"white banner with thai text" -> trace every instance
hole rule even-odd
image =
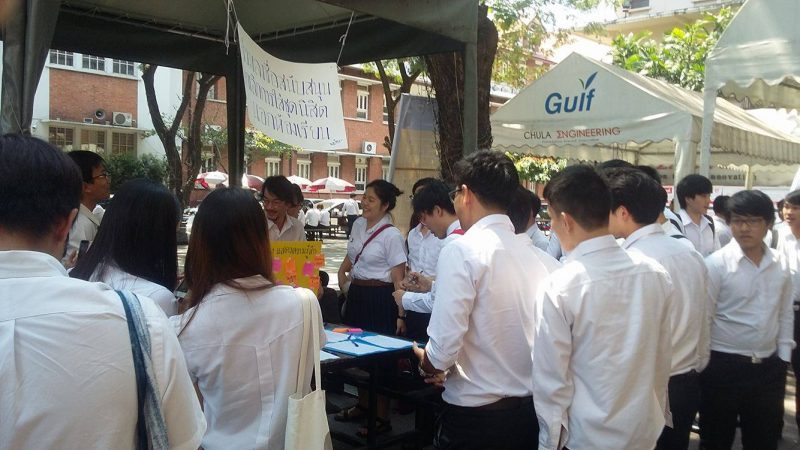
[[[265,134],[283,143],[311,150],[331,150],[348,148],[342,109],[340,89],[336,65],[332,63],[313,64],[295,63],[281,60],[267,53],[254,42],[239,24],[238,29],[248,116],[253,126]]]

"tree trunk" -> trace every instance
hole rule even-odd
[[[183,162],[187,176],[182,188],[182,197],[179,197],[184,205],[188,205],[192,191],[194,187],[194,181],[198,176],[202,163],[202,151],[204,144],[202,137],[204,131],[203,114],[208,94],[210,89],[220,77],[219,76],[203,73],[197,81],[198,85],[196,99],[194,103],[194,107],[189,110],[187,119],[189,132],[183,154]],[[192,79],[196,76],[192,72]]]
[[[435,92],[437,105],[438,143],[442,177],[447,182],[453,182],[453,165],[463,157],[463,130],[464,66],[463,53],[450,53],[425,56],[428,73]],[[491,148],[492,138],[489,117],[489,106],[492,68],[498,44],[498,32],[492,21],[488,19],[486,6],[480,6],[478,29],[477,63],[478,95],[478,149]]]
[[[390,85],[391,81],[385,70],[383,63],[379,60],[375,61],[382,84],[384,96],[387,107],[387,118],[389,135],[385,137],[383,145],[388,149],[391,155],[392,145],[394,138],[396,122],[395,121],[395,109],[400,97],[404,93],[409,93],[412,86],[421,73],[421,70],[417,69],[408,72],[405,63],[404,59],[397,59],[396,61],[402,80],[399,91],[396,96],[392,93]]]

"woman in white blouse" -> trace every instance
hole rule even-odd
[[[344,319],[347,324],[382,334],[405,334],[405,312],[395,304],[392,293],[401,286],[407,258],[404,237],[393,224],[389,212],[395,207],[397,198],[402,192],[394,185],[384,180],[375,180],[368,184],[362,199],[362,215],[352,225],[346,256],[339,269],[338,278],[341,291],[347,291],[346,311]],[[359,397],[359,404],[340,413],[335,419],[342,421],[363,418],[367,405],[367,397],[362,393]],[[378,432],[391,430],[388,419],[388,399],[379,398],[378,413]],[[349,288],[345,289],[348,278],[350,282]],[[364,429],[359,434],[364,435]]]
[[[201,446],[207,450],[224,449],[283,449],[289,396],[297,390],[297,375],[303,335],[303,319],[302,304],[294,288],[274,285],[266,219],[258,203],[248,191],[238,188],[216,189],[205,198],[196,215],[186,260],[185,273],[189,291],[187,298],[190,309],[180,316],[172,317],[187,363],[188,370],[200,393],[208,426]],[[310,352],[303,387],[305,392],[309,392],[314,354]],[[315,301],[315,317],[322,323],[318,305]],[[321,331],[320,341],[324,344],[325,338]]]
[[[104,215],[103,221],[91,246],[70,272],[70,277],[93,281],[104,282],[115,289],[131,291],[140,296],[150,298],[169,316],[177,314],[177,303],[173,293],[177,276],[177,249],[176,234],[180,216],[180,206],[174,195],[160,183],[144,179],[136,179],[124,183],[117,191]]]

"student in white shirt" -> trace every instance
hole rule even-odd
[[[164,185],[145,179],[136,179],[124,183],[117,192],[108,209],[95,241],[86,254],[69,273],[72,278],[103,282],[118,290],[130,290],[136,294],[152,299],[169,316],[177,314],[177,302],[173,293],[177,280],[177,246],[176,231],[180,218],[180,206],[174,195]]]
[[[285,177],[280,175],[267,177],[263,184],[260,197],[266,214],[270,241],[306,241],[305,224],[289,214],[289,210],[295,203],[294,185]]]
[[[357,201],[355,200],[356,194],[352,193],[354,194],[350,194],[349,199],[344,201],[342,210],[344,215],[347,219],[346,235],[348,239],[349,239],[354,223],[358,219],[359,215],[359,209]]]
[[[201,445],[206,449],[279,449],[284,447],[289,395],[296,393],[299,361],[303,343],[303,306],[294,288],[274,285],[266,222],[258,203],[248,191],[240,188],[215,189],[204,200],[197,211],[186,259],[186,279],[188,286],[188,312],[171,318],[185,356],[188,368],[202,398],[208,428]],[[306,393],[310,390],[314,355],[309,351],[302,389]],[[318,303],[313,302],[313,316],[323,325]],[[320,343],[324,345],[325,335],[320,331]]]
[[[652,259],[622,250],[608,231],[611,196],[606,182],[589,166],[569,166],[554,176],[545,188],[553,225],[565,250],[569,252],[563,267],[552,274],[537,295],[533,356],[533,394],[540,427],[539,449],[558,450],[562,448],[608,450],[654,448],[668,415],[667,386],[671,366],[670,309],[673,289],[669,274]]]
[[[800,190],[796,190],[787,194],[785,198],[781,203],[782,232],[778,234],[777,250],[784,258],[792,276],[792,295],[794,310],[793,336],[796,343],[800,342],[800,213]],[[800,346],[796,345],[792,351],[791,364],[796,379],[800,379]],[[795,420],[800,429],[800,392],[795,391]]]
[[[552,270],[541,260],[526,236],[516,236],[506,210],[519,181],[512,161],[501,152],[483,150],[473,153],[455,165],[454,174],[457,187],[451,194],[460,223],[466,231],[462,237],[447,244],[442,251],[437,268],[437,292],[428,333],[430,338],[424,350],[415,346],[415,351],[420,361],[420,369],[430,380],[445,375],[443,396],[445,403],[434,439],[435,447],[441,449],[525,449],[534,447],[537,434],[536,417],[532,399],[530,350],[533,343],[533,300],[536,290]]]
[[[538,196],[534,193],[525,189],[526,195],[531,205],[531,213],[527,224],[528,226],[526,233],[531,239],[535,247],[536,247],[546,252],[549,244],[549,239],[539,228],[536,219],[541,209],[541,201]]]
[[[731,196],[721,195],[714,198],[713,205],[714,216],[713,218],[715,235],[716,234],[719,241],[720,247],[723,247],[731,241],[732,237],[731,231],[728,223],[730,220],[730,213],[727,206],[727,202]]]
[[[792,285],[791,275],[784,259],[764,244],[763,239],[774,220],[773,203],[762,191],[738,191],[728,201],[731,217],[730,226],[735,241],[708,257],[706,261],[709,273],[709,296],[715,307],[712,317],[710,362],[701,375],[700,431],[702,444],[709,449],[731,448],[739,421],[743,448],[776,449],[783,411],[787,365],[794,345],[793,336]]]
[[[132,450],[136,448],[137,390],[127,319],[120,297],[107,285],[70,278],[57,258],[62,256],[70,227],[78,212],[83,179],[75,165],[62,151],[39,139],[14,135],[0,136],[0,343],[0,449],[39,449],[52,448]],[[206,425],[176,337],[163,313],[150,301],[144,298],[140,301],[150,339],[152,367],[170,448],[185,450],[198,448]]]
[[[95,237],[101,222],[101,216],[96,215],[93,211],[99,202],[106,200],[110,197],[110,175],[107,170],[105,162],[101,156],[94,152],[82,150],[68,152],[69,157],[79,166],[83,180],[81,199],[81,204],[78,216],[72,226],[66,251],[63,260],[68,267],[72,267],[76,260],[81,241],[88,241],[90,245]]]
[[[690,174],[680,180],[676,188],[676,195],[681,209],[679,213],[684,229],[684,234],[694,245],[696,250],[704,257],[709,255],[720,248],[720,243],[712,221],[706,214],[713,188],[712,183],[706,177],[696,174]]]
[[[319,231],[320,223],[320,211],[315,208],[311,208],[305,215],[305,227],[307,236],[313,241],[315,233]],[[321,202],[317,206],[322,206]]]
[[[405,312],[395,304],[392,293],[401,286],[407,259],[404,240],[399,230],[392,224],[390,213],[396,205],[397,198],[402,192],[394,185],[380,178],[367,184],[362,201],[363,214],[353,225],[345,257],[339,269],[338,276],[340,291],[346,292],[347,300],[344,320],[348,325],[383,334],[394,335],[403,335],[406,329]],[[342,421],[355,420],[363,417],[368,405],[368,398],[364,390],[359,396],[359,405],[343,410],[335,419]],[[388,414],[388,398],[379,397],[377,415],[378,420],[377,433],[391,430]],[[360,429],[358,435],[366,436],[366,429]],[[349,278],[350,287],[344,286]]]
[[[662,228],[667,235],[678,240],[683,245],[694,250],[694,245],[684,236],[683,226],[679,217],[667,206],[664,206],[656,221]],[[663,189],[660,175],[657,169],[651,166],[645,165],[632,166],[646,174],[658,184]],[[665,199],[665,205],[668,203]]]
[[[652,258],[664,267],[670,275],[675,291],[671,308],[672,326],[672,360],[669,383],[669,402],[672,418],[672,426],[665,426],[656,448],[660,450],[684,450],[688,448],[691,428],[698,410],[700,393],[698,374],[707,364],[709,352],[709,329],[707,295],[707,272],[703,258],[692,248],[665,234],[661,226],[657,222],[667,198],[667,194],[659,184],[638,169],[622,168],[602,172],[608,181],[612,196],[612,209],[608,228],[615,237],[625,239],[621,248]]]
[[[418,218],[419,222],[429,229],[432,235],[442,241],[441,248],[464,234],[456,215],[453,203],[450,199],[448,194],[450,190],[446,184],[438,180],[434,180],[427,185],[416,190],[412,201],[414,213]],[[403,282],[403,289],[396,290],[393,295],[397,304],[402,306],[408,313],[415,312],[425,314],[429,316],[432,311],[435,292],[426,286],[435,286],[431,277],[426,277],[426,273],[411,271]],[[427,288],[422,289],[423,282]]]

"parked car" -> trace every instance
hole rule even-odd
[[[345,199],[329,199],[322,201],[323,209],[329,211],[331,218],[345,217],[342,211]],[[358,205],[358,209],[359,215],[362,213],[361,202],[357,201]]]
[[[303,204],[304,202],[304,207],[307,209],[313,208],[317,205],[316,204],[323,201],[323,199],[317,198],[305,198]]]

